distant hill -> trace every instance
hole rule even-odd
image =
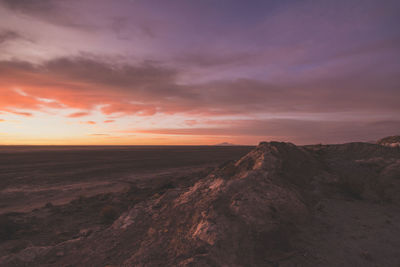
[[[214,146],[236,146],[238,145],[226,142],[224,142],[222,143],[217,144]]]
[[[400,135],[396,135],[398,136],[391,136],[383,138],[377,141],[377,144],[388,146],[394,147],[395,146],[400,146]]]

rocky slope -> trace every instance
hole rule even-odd
[[[377,143],[381,145],[389,146],[394,147],[400,147],[400,136],[388,136],[390,137],[386,137],[379,140],[378,141]]]
[[[116,213],[110,215],[110,224],[88,225],[87,221],[81,223],[85,228],[69,239],[42,245],[14,245],[13,249],[5,249],[14,237],[10,236],[3,242],[0,266],[217,266],[399,266],[400,260],[397,249],[400,245],[400,212],[399,208],[400,174],[400,149],[365,143],[354,143],[339,145],[296,146],[290,143],[264,142],[237,162],[229,162],[206,175],[201,175],[179,179],[172,179],[168,182],[146,181],[132,186],[129,192],[108,197]],[[43,216],[55,216],[57,209],[47,207]],[[25,215],[9,215],[6,219],[16,221]],[[86,204],[100,200],[92,199],[79,204],[84,209]],[[79,205],[72,203],[70,207]]]

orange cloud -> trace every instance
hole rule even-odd
[[[105,120],[104,123],[111,123],[115,122],[115,120]]]
[[[94,125],[97,123],[94,121],[83,121],[79,123],[83,124]]]
[[[31,114],[24,112],[18,112],[17,109],[27,109],[36,110],[40,108],[40,101],[39,101],[33,97],[26,95],[24,95],[9,87],[5,87],[5,85],[1,84],[1,80],[4,80],[1,77],[0,82],[1,95],[0,100],[0,110],[3,111],[26,116],[30,116]],[[1,69],[0,72],[1,74]]]
[[[34,115],[33,114],[29,112],[23,112],[13,111],[9,111],[7,112],[15,114],[18,115],[25,116],[29,117]]]
[[[108,134],[103,134],[97,133],[99,134],[90,134],[90,136],[111,136]]]
[[[41,110],[45,108],[72,108],[90,111],[100,106],[102,114],[118,116],[129,115],[149,116],[159,113],[167,114],[182,113],[193,116],[233,115],[237,114],[244,115],[257,113],[296,112],[374,111],[375,110],[392,112],[399,111],[398,99],[400,91],[392,91],[388,86],[385,92],[379,92],[379,102],[376,97],[375,84],[374,77],[366,77],[362,80],[346,80],[347,77],[337,77],[334,83],[321,71],[316,78],[296,81],[292,80],[286,84],[275,85],[253,79],[241,79],[209,82],[201,84],[182,85],[177,82],[179,72],[172,68],[163,67],[153,63],[145,63],[134,65],[113,65],[99,59],[77,57],[73,58],[58,58],[39,65],[33,65],[27,62],[11,61],[0,61],[0,88],[1,92],[0,111],[17,112],[26,115],[19,110]],[[386,81],[394,84],[398,81],[392,77]],[[18,93],[15,88],[21,88],[25,94]]]
[[[72,118],[76,118],[86,116],[90,114],[91,113],[85,112],[76,112],[71,114],[70,114],[66,117]]]
[[[82,58],[74,59],[61,58],[47,62],[39,66],[35,66],[27,62],[9,61],[0,61],[0,73],[4,73],[0,79],[0,88],[2,95],[0,102],[0,111],[14,111],[18,113],[18,109],[40,110],[47,107],[58,108],[73,108],[90,110],[100,105],[104,105],[101,110],[105,114],[118,114],[122,115],[133,114],[145,116],[154,115],[157,111],[158,100],[154,101],[155,94],[162,98],[166,97],[177,89],[169,89],[165,91],[164,87],[174,83],[175,71],[150,65],[128,66],[123,66],[119,69],[102,62]],[[69,115],[75,117],[83,116],[83,112]],[[18,92],[13,88],[21,88],[25,94]]]

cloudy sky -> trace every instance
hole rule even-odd
[[[328,0],[310,1],[264,0],[260,1],[224,0],[0,0],[0,144],[212,144],[223,142],[242,144],[255,144],[263,140],[291,141],[298,144],[366,141],[400,133],[400,0]]]

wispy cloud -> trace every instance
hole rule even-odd
[[[320,112],[343,111],[370,111],[377,110],[391,112],[398,112],[400,108],[397,101],[400,97],[400,91],[395,88],[400,81],[396,72],[375,72],[358,80],[359,71],[354,72],[354,77],[340,70],[340,65],[312,70],[316,76],[305,80],[301,77],[291,81],[278,84],[252,79],[223,80],[198,84],[180,85],[177,78],[179,71],[149,63],[134,65],[124,65],[114,66],[103,61],[79,57],[71,59],[64,58],[53,60],[39,66],[34,66],[26,62],[0,61],[0,71],[8,74],[0,80],[4,96],[0,101],[0,110],[25,108],[34,110],[49,106],[54,107],[56,102],[63,107],[91,110],[100,105],[104,114],[118,114],[123,115],[132,114],[150,116],[159,113],[169,114],[182,113],[204,115],[250,114],[268,112]],[[12,89],[16,85],[23,89],[28,95],[20,95]],[[40,97],[54,100],[53,103],[40,101]],[[365,66],[359,65],[361,72]],[[337,76],[331,74],[334,70]],[[310,75],[306,71],[303,75]]]
[[[104,136],[111,136],[108,134],[94,133],[96,134],[90,134],[90,136],[101,136],[99,137]]]
[[[33,114],[29,112],[14,111],[10,110],[7,112],[14,114],[24,116],[29,117],[33,116]]]
[[[66,27],[71,27],[79,29],[88,29],[94,27],[87,22],[85,23],[84,16],[78,16],[81,18],[77,20],[75,15],[81,12],[79,6],[80,2],[85,2],[83,1],[67,1],[69,2],[54,0],[37,0],[33,1],[27,0],[0,0],[0,4],[9,9],[15,12],[22,13],[39,19],[47,22]]]
[[[85,121],[81,122],[83,124],[94,125],[97,123],[94,121]]]
[[[87,112],[74,112],[76,113],[72,113],[67,116],[67,117],[72,118],[77,118],[87,116],[91,113]]]
[[[8,41],[18,40],[19,39],[23,39],[23,37],[21,35],[14,31],[10,30],[4,30],[0,31],[0,44],[4,43]]]

